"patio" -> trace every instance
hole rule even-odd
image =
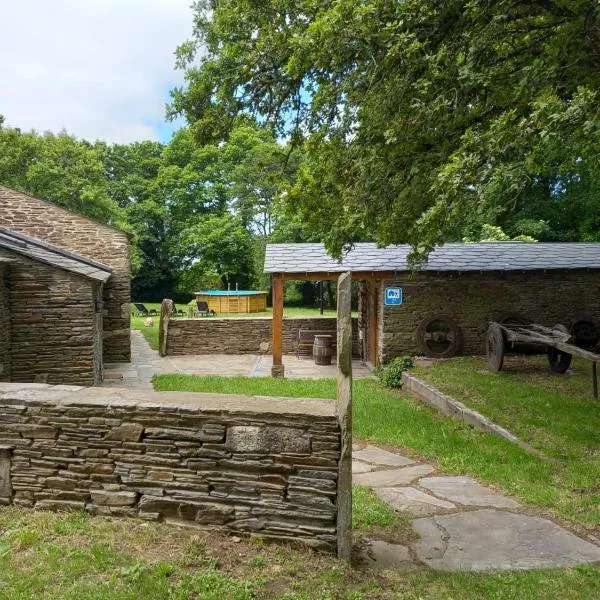
[[[140,331],[132,330],[131,335],[132,362],[128,364],[122,363],[105,363],[103,386],[114,386],[152,389],[151,380],[154,374],[180,373],[194,375],[205,375],[266,377],[271,375],[272,357],[268,354],[215,354],[160,357],[157,351],[152,350]],[[313,360],[306,358],[299,359],[292,355],[285,355],[283,359],[286,377],[294,379],[304,378],[315,379],[336,377],[336,369],[335,360],[330,366],[319,366],[314,364]],[[353,361],[353,374],[355,378],[371,376],[371,372],[361,361]]]

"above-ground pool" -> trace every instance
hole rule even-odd
[[[262,312],[266,311],[266,301],[268,292],[264,291],[251,291],[241,290],[229,291],[214,290],[195,292],[196,300],[207,302],[209,310],[219,313],[249,313]]]

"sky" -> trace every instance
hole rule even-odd
[[[0,114],[4,115],[7,125],[27,130],[58,132],[65,128],[69,134],[92,141],[100,139],[110,142],[126,143],[145,139],[167,141],[181,123],[166,123],[165,106],[169,99],[169,90],[183,82],[183,74],[174,68],[176,47],[191,36],[193,20],[189,0],[3,0],[0,21]]]

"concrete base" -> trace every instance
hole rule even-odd
[[[271,376],[274,378],[283,378],[285,375],[285,366],[283,365],[273,365],[271,368]]]

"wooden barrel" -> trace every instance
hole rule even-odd
[[[328,335],[314,335],[313,352],[314,361],[316,365],[330,365],[332,360],[332,336]]]

